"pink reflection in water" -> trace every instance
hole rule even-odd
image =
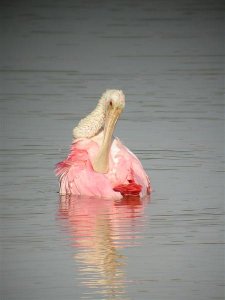
[[[58,215],[60,219],[66,220],[65,227],[72,241],[72,246],[76,248],[74,258],[80,267],[80,276],[82,284],[90,288],[90,298],[93,292],[115,299],[123,294],[123,299],[126,299],[125,288],[127,280],[125,275],[124,266],[126,262],[126,255],[122,254],[123,248],[140,245],[138,239],[140,240],[144,225],[144,208],[149,202],[149,198],[142,199],[133,196],[124,198],[119,201],[104,199],[86,197],[70,196],[71,197],[61,196]],[[89,293],[87,290],[85,297],[89,297]]]

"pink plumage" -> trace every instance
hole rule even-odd
[[[137,157],[126,147],[122,144],[118,138],[111,137],[106,141],[105,135],[107,119],[107,110],[112,111],[118,111],[118,107],[122,101],[124,102],[122,91],[113,90],[105,96],[103,103],[106,116],[104,120],[103,128],[92,137],[76,137],[71,147],[70,152],[67,158],[56,165],[56,174],[59,178],[60,184],[60,195],[79,195],[101,197],[115,199],[120,199],[124,196],[129,195],[139,195],[142,197],[150,193],[150,181],[141,164]],[[79,129],[80,131],[84,130],[84,120]],[[98,113],[93,117],[98,119]],[[119,91],[119,96],[115,96]],[[88,123],[85,123],[86,128]],[[115,108],[111,109],[113,105]],[[100,171],[104,169],[105,171]]]

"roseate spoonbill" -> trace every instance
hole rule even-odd
[[[140,195],[141,198],[150,193],[150,181],[141,164],[137,157],[126,147],[122,143],[119,139],[113,137],[113,132],[118,119],[125,106],[125,96],[121,90],[107,90],[102,96],[99,101],[96,108],[87,116],[79,122],[78,126],[73,129],[73,135],[74,139],[68,156],[64,161],[60,162],[56,165],[56,174],[59,178],[61,195],[73,195],[94,196],[115,199],[120,199],[124,196],[129,195]]]

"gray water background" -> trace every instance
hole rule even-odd
[[[224,1],[134,1],[130,0],[106,1],[97,0],[89,1],[21,1],[1,1],[1,109],[1,293],[4,300],[114,299],[191,300],[224,299],[224,95]],[[74,213],[78,204],[59,203],[58,186],[53,170],[55,164],[67,155],[74,125],[94,107],[102,92],[109,88],[122,89],[126,95],[126,108],[117,126],[116,134],[141,160],[151,179],[153,190],[150,201],[132,205],[120,204],[115,212],[112,208],[98,209],[83,219],[83,210]],[[97,224],[95,230],[91,227],[93,222]],[[85,229],[91,230],[89,237]],[[83,243],[81,247],[75,244]]]

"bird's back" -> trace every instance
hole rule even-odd
[[[98,138],[92,139],[82,138],[74,141],[71,147],[68,157],[63,161],[56,165],[56,175],[60,177],[60,194],[68,194],[92,196],[107,197],[107,198],[118,199],[127,194],[138,194],[142,197],[150,193],[150,181],[141,164],[141,163],[135,155],[116,138],[113,140],[110,151],[109,160],[109,171],[105,174],[94,172],[92,165],[100,147]]]

